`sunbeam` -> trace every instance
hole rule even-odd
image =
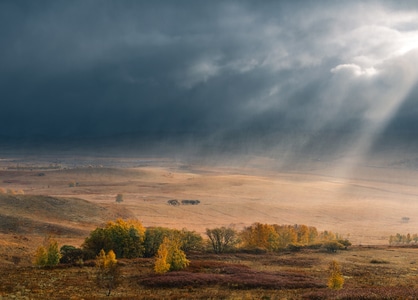
[[[370,153],[368,152],[396,114],[404,102],[408,97],[412,89],[418,81],[418,72],[415,66],[418,62],[418,50],[413,50],[402,56],[396,58],[396,68],[393,68],[393,61],[385,62],[384,67],[391,70],[390,71],[383,69],[377,77],[372,80],[381,84],[366,85],[361,92],[362,100],[366,103],[367,107],[364,111],[362,117],[364,122],[361,128],[360,134],[347,153],[346,157],[347,161],[343,163],[338,167],[337,172],[342,177],[348,176],[351,170],[361,163],[363,163]]]

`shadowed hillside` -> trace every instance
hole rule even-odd
[[[116,217],[120,217],[125,218],[132,216],[125,208],[114,205],[102,206],[85,200],[74,198],[64,198],[36,195],[12,195],[0,194],[0,233],[31,234],[70,236],[85,236],[95,226]]]

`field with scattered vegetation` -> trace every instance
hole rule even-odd
[[[0,277],[1,294],[4,299],[12,299],[11,294],[19,299],[75,299],[258,299],[416,299],[418,290],[416,260],[418,249],[412,248],[392,248],[382,246],[378,247],[353,247],[348,250],[332,254],[316,250],[303,250],[297,253],[285,251],[277,253],[227,253],[223,254],[189,253],[187,256],[191,264],[184,270],[157,275],[153,270],[154,258],[119,259],[120,271],[119,285],[113,290],[110,296],[106,296],[108,290],[97,285],[96,277],[97,271],[94,261],[87,261],[82,265],[62,265],[46,268],[14,265],[2,266]],[[329,264],[333,259],[339,262],[344,279],[344,287],[339,290],[328,289]]]
[[[417,208],[414,203],[415,189],[409,173],[398,173],[410,179],[395,183],[375,178],[365,171],[361,179],[347,181],[316,174],[279,173],[248,170],[179,166],[156,162],[158,166],[108,167],[95,165],[73,166],[67,164],[35,165],[1,161],[0,166],[0,295],[2,299],[308,299],[418,299],[418,276],[416,238],[417,221],[413,216]]]

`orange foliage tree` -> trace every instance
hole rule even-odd
[[[278,250],[279,246],[278,237],[279,237],[273,225],[257,223],[255,223],[248,227],[244,228],[241,233],[241,237],[242,243],[244,248],[248,248],[252,249],[256,248],[260,248],[272,251]]]

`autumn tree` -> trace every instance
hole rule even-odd
[[[352,245],[352,243],[347,239],[341,239],[337,240],[337,242],[344,246],[344,250],[347,250],[348,247]]]
[[[145,229],[139,221],[131,220],[125,221],[121,219],[118,219],[114,222],[108,222],[104,228],[97,228],[91,232],[89,237],[87,237],[82,248],[97,255],[102,249],[107,252],[113,250],[117,257],[127,258],[142,257],[144,253],[144,246],[143,244],[145,236]]]
[[[154,267],[154,271],[159,274],[163,274],[169,271],[170,269],[170,265],[168,262],[168,244],[167,242],[165,243],[161,243],[158,249],[156,254]],[[166,239],[168,238],[163,238]]]
[[[114,288],[116,288],[119,283],[119,266],[118,266],[115,253],[111,250],[106,254],[104,250],[102,249],[99,254],[96,258],[96,264],[97,272],[96,279],[98,286],[107,290],[107,296],[109,296]]]
[[[289,244],[293,244],[297,243],[298,237],[297,233],[294,226],[288,225],[279,225],[275,224],[273,226],[277,234],[277,238],[278,248],[282,249],[286,248]]]
[[[60,260],[61,255],[59,250],[57,241],[48,238],[44,240],[44,245],[38,247],[35,254],[35,259],[34,263],[39,266],[53,266],[58,264]]]
[[[273,226],[268,224],[254,223],[253,225],[245,228],[241,233],[241,237],[243,245],[246,248],[254,249],[257,248],[265,249],[270,251],[279,250],[279,243],[278,239],[279,237],[276,231]]]
[[[331,241],[336,240],[336,236],[333,232],[329,231],[325,231],[327,230],[324,231],[320,233],[318,238],[320,239],[318,240],[325,241]]]
[[[344,279],[341,272],[341,268],[338,262],[334,260],[332,260],[329,265],[329,275],[328,282],[327,286],[331,289],[333,289],[338,290],[342,288],[344,283]]]
[[[47,264],[47,258],[48,260],[47,252],[44,246],[39,246],[36,251],[35,254],[34,264],[40,266],[46,266]]]
[[[238,235],[236,231],[232,228],[220,227],[221,228],[206,229],[206,234],[208,237],[213,250],[216,253],[222,253],[232,249],[238,242]]]
[[[168,271],[176,271],[181,270],[185,268],[189,265],[189,260],[187,260],[185,253],[180,248],[181,244],[179,240],[175,239],[170,239],[165,237],[157,252],[155,262],[154,269],[156,273],[164,273]]]
[[[310,226],[309,229],[309,244],[312,244],[316,242],[318,238],[319,234],[317,228],[312,226]]]

